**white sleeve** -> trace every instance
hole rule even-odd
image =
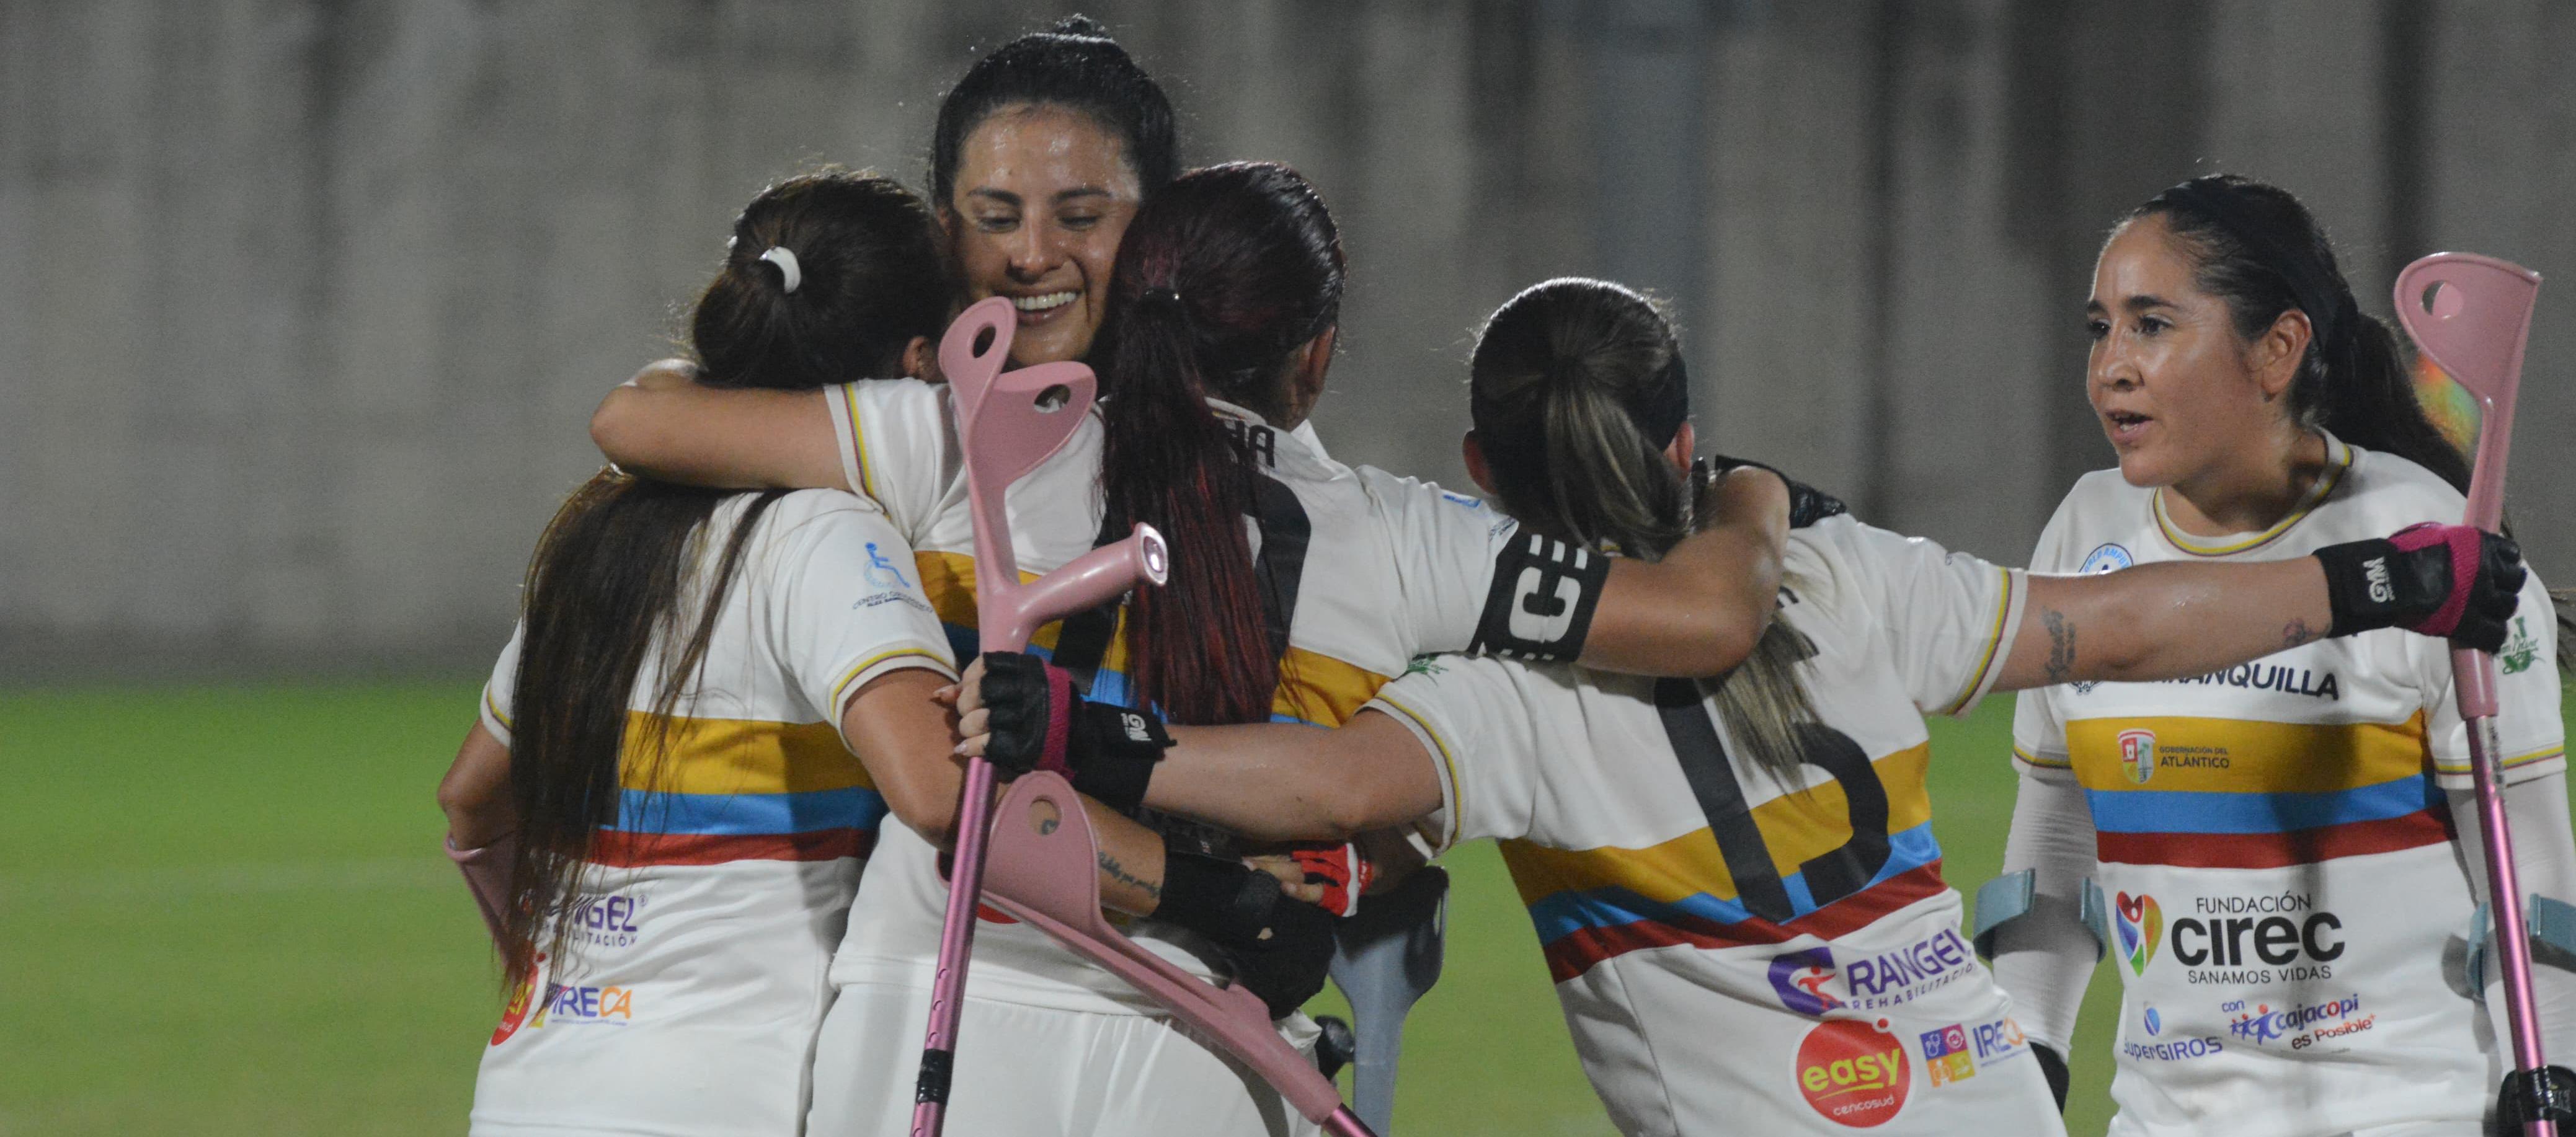
[[[766,616],[779,656],[807,704],[837,726],[849,697],[879,675],[907,668],[924,668],[954,679],[956,668],[942,628],[919,586],[911,549],[881,516],[853,502],[818,514],[803,526],[808,532],[785,548],[792,559]]]
[[[947,386],[904,379],[898,380],[865,380],[824,388],[823,393],[830,411],[847,489],[877,502],[907,540],[920,540],[936,517],[946,490],[962,474],[962,459],[954,431]]]
[[[1517,526],[1476,498],[1444,491],[1436,484],[1398,477],[1368,466],[1357,471],[1375,502],[1394,558],[1410,655],[1468,651],[1485,611],[1499,553]]]
[[[511,637],[500,654],[483,689],[478,710],[480,719],[485,728],[506,747],[511,744],[513,718],[512,703],[516,674],[525,629],[523,621],[514,627]]]
[[[2571,830],[2565,773],[2562,767],[2523,778],[2504,789],[2504,800],[2515,853],[2514,862],[2522,892],[2576,904],[2576,836]],[[2534,966],[2533,988],[2544,1030],[2544,1049],[2552,1055],[2576,1054],[2576,975],[2555,966]],[[2489,894],[2483,858],[2483,845],[2473,787],[2447,792],[2474,898],[2484,904]],[[2483,994],[2496,1035],[2503,1037],[2506,1027],[2500,972],[2490,955],[2489,981]]]
[[[1919,710],[1926,714],[1967,715],[1990,688],[2000,671],[2001,658],[2018,626],[2027,589],[2026,574],[1943,548],[1925,538],[1909,537],[1853,522],[1837,523],[1836,545],[1841,549],[1890,648],[1890,658]]]
[[[2561,680],[2556,665],[2556,625],[2554,604],[2546,588],[2535,574],[2527,579],[2503,649],[2497,654],[2499,711],[2495,723],[2499,751],[2495,756],[2509,783],[2565,771],[2564,722],[2560,714]],[[2429,709],[2428,740],[2439,785],[2448,790],[2472,790],[2466,725],[2458,709],[2447,641],[2409,635],[2408,650],[2417,663]]]
[[[2070,770],[2021,767],[2019,787],[2003,862],[2004,874],[2035,869],[2034,900],[2029,913],[1998,930],[1990,966],[1998,984],[2013,1000],[2016,1018],[2028,1036],[2066,1055],[2086,989],[2100,955],[2096,939],[2080,918],[2081,889],[2096,867],[2096,837],[2085,796]]]
[[[1440,812],[1427,820],[1425,836],[1436,853],[1477,838],[1515,838],[1529,833],[1539,782],[1537,730],[1525,697],[1514,680],[1519,665],[1499,660],[1444,656],[1417,660],[1410,671],[1380,689],[1363,709],[1386,713],[1409,727],[1438,771],[1443,801]]]

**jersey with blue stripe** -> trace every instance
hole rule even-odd
[[[910,550],[872,505],[836,490],[784,494],[758,519],[707,646],[703,670],[665,716],[653,710],[671,645],[655,644],[630,695],[616,819],[597,832],[564,959],[549,959],[514,998],[484,1057],[473,1115],[475,1132],[793,1133],[803,1123],[807,1052],[829,997],[823,976],[887,807],[839,732],[843,706],[873,678],[910,667],[955,674],[944,636],[913,575]],[[695,629],[709,574],[752,499],[742,494],[719,505],[701,534],[679,628]],[[521,639],[514,634],[483,693],[483,724],[509,744]]]
[[[2055,1110],[2005,1001],[1960,934],[1960,899],[1943,881],[1925,781],[1930,746],[1923,715],[1967,712],[1993,683],[2027,592],[2023,574],[1838,516],[1791,533],[1779,620],[1813,644],[1815,656],[1797,667],[1818,716],[1798,729],[1800,766],[1778,774],[1749,755],[1744,734],[1705,684],[1595,673],[1569,665],[1448,657],[1424,660],[1369,704],[1409,725],[1439,767],[1445,804],[1430,822],[1441,844],[1495,838],[1527,907],[1587,1071],[1623,1133],[1817,1131],[1830,1122],[1893,1133],[2054,1132]]]
[[[2029,776],[2081,786],[2097,836],[2097,880],[2112,903],[2113,953],[2126,990],[2113,1095],[2121,1110],[2114,1133],[2331,1133],[2410,1120],[2476,1120],[2492,1095],[2494,1061],[2482,1008],[2445,979],[2445,952],[2456,953],[2472,910],[2470,882],[2456,858],[2444,788],[2469,788],[2466,735],[2453,698],[2446,643],[2387,629],[2311,643],[2213,674],[2174,682],[2073,684],[2022,693],[2015,722],[2016,757]],[[2113,469],[2086,475],[2062,502],[2033,555],[2033,571],[2103,572],[2149,562],[2284,559],[2426,521],[2458,522],[2464,499],[2421,465],[2328,438],[2326,467],[2297,508],[2268,530],[2210,538],[2174,525],[2160,492],[2131,486]],[[2501,662],[2499,734],[2505,777],[2516,781],[2565,768],[2547,591],[2530,580]]]
[[[1247,521],[1256,572],[1281,661],[1272,718],[1327,727],[1343,722],[1417,654],[1467,649],[1483,616],[1498,556],[1516,528],[1478,500],[1422,482],[1332,460],[1309,424],[1278,429],[1248,410],[1211,399],[1210,408],[1232,430],[1255,476],[1256,508]],[[891,379],[826,389],[850,487],[878,501],[915,549],[922,582],[963,659],[975,645],[974,525],[946,386]],[[947,890],[931,845],[901,826],[889,826],[861,893],[868,920],[855,922],[832,971],[836,981],[929,985]],[[1005,496],[1016,560],[1025,578],[1050,570],[1095,547],[1106,510],[1100,487],[1103,423],[1098,406],[1058,452],[1011,486]],[[1159,1007],[1042,934],[988,915],[977,936],[968,992],[977,997],[1103,1013],[1159,1013]],[[1129,704],[1125,644],[1110,614],[1085,631],[1073,619],[1039,629],[1030,649],[1087,676],[1090,696]],[[1202,976],[1211,974],[1189,933],[1146,919],[1128,926],[1132,938]]]

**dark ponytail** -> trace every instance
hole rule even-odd
[[[618,821],[624,798],[621,766],[636,784],[654,786],[667,751],[669,714],[696,679],[753,529],[778,492],[760,493],[726,538],[692,625],[682,611],[713,513],[732,493],[645,481],[611,468],[568,497],[541,537],[523,583],[521,648],[513,689],[512,789],[519,825],[502,950],[508,985],[529,979],[542,953],[561,966],[598,830]],[[891,181],[863,174],[827,172],[787,180],[766,190],[743,211],[723,265],[695,305],[691,346],[711,385],[795,390],[896,371],[911,338],[941,333],[948,295],[929,213],[917,197]],[[661,670],[645,737],[630,737],[630,705],[649,654]],[[789,254],[761,259],[773,247]],[[555,932],[538,942],[550,919]]]
[[[2284,189],[2225,173],[2193,179],[2164,191],[2135,210],[2130,217],[2160,215],[2196,263],[2195,283],[2228,304],[2238,337],[2251,342],[2294,306],[2305,312],[2314,331],[2289,392],[2290,411],[2303,426],[2322,427],[2350,443],[2410,459],[2465,493],[2470,473],[2466,459],[2430,419],[2416,396],[2407,352],[2389,325],[2359,310],[2327,236],[2303,203]]]
[[[1015,104],[1064,107],[1086,114],[1124,142],[1128,164],[1137,175],[1142,196],[1149,199],[1179,174],[1177,135],[1171,104],[1161,86],[1095,21],[1076,14],[1057,23],[1051,30],[1024,35],[979,58],[942,100],[935,123],[930,170],[931,201],[936,209],[953,210],[954,181],[968,136],[992,113]]]
[[[1499,506],[1529,528],[1598,550],[1655,561],[1691,529],[1692,487],[1665,453],[1688,415],[1688,385],[1676,334],[1652,300],[1624,286],[1600,280],[1564,278],[1536,284],[1508,301],[1487,320],[1471,357],[1471,416]],[[1714,684],[1719,710],[1755,762],[1784,786],[1801,785],[1802,733],[1819,720],[1798,666],[1817,655],[1813,642],[1785,621],[1772,620],[1745,663]]]
[[[2195,283],[2228,303],[2238,337],[2250,341],[2267,331],[2284,311],[2298,306],[2316,330],[2290,390],[2291,411],[2304,426],[2321,426],[2347,442],[2410,459],[2466,494],[2472,472],[2469,460],[2429,417],[2416,393],[2408,349],[2388,324],[2358,310],[2327,236],[2301,201],[2284,189],[2224,173],[2193,179],[2162,192],[2129,216],[2161,215],[2196,263]],[[2554,592],[2561,672],[2576,676],[2576,621],[2568,616],[2569,592]]]
[[[1336,228],[1320,197],[1294,169],[1271,163],[1232,163],[1190,172],[1145,203],[1125,233],[1114,268],[1100,356],[1105,423],[1102,488],[1114,525],[1143,521],[1163,530],[1174,551],[1169,582],[1135,594],[1128,621],[1128,642],[1138,696],[1180,723],[1266,721],[1279,680],[1280,657],[1267,630],[1244,520],[1255,513],[1254,480],[1232,428],[1205,404],[1212,396],[1245,407],[1280,424],[1293,407],[1284,387],[1298,350],[1336,324],[1345,264]]]

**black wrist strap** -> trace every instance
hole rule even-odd
[[[1282,894],[1276,878],[1233,861],[1170,850],[1167,844],[1161,897],[1153,917],[1203,934],[1225,946],[1239,948],[1257,947],[1268,933],[1271,915]]]
[[[2323,566],[2333,623],[2329,634],[2340,636],[2395,626],[2403,620],[2429,615],[2447,599],[2449,589],[2447,556],[2425,557],[2427,550],[2403,551],[2387,539],[2368,539],[2320,547],[2313,554]],[[2440,555],[2439,545],[2428,550]]]
[[[1069,762],[1075,772],[1072,781],[1077,790],[1123,812],[1133,812],[1143,804],[1154,772],[1172,741],[1161,719],[1150,711],[1123,708],[1104,703],[1087,701],[1076,705],[1070,719]]]

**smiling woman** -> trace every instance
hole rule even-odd
[[[1089,352],[1104,310],[1111,268],[1123,233],[1143,199],[1174,179],[1178,162],[1172,111],[1161,87],[1093,22],[1074,16],[1048,31],[1020,37],[979,60],[943,100],[934,137],[931,191],[948,234],[967,303],[998,295],[1010,299],[1019,313],[1011,360],[1019,365],[1078,358]]]

